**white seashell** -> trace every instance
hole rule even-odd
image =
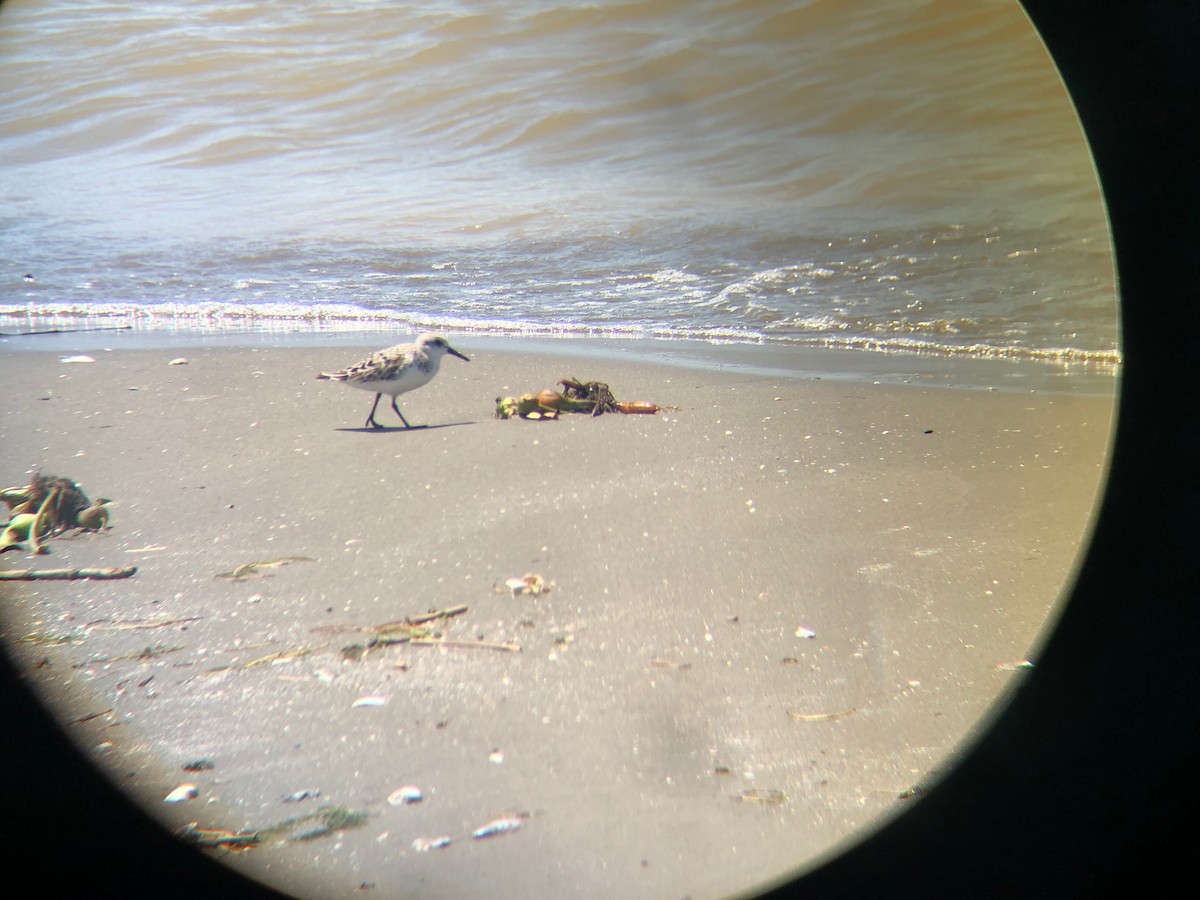
[[[352,704],[352,708],[367,707],[383,707],[386,703],[386,698],[378,696],[365,696],[355,700]]]
[[[498,750],[494,750],[488,757],[489,761],[498,765],[504,763],[504,755],[502,751]]]
[[[411,785],[407,785],[392,792],[387,799],[388,803],[393,806],[399,806],[420,803],[423,799],[423,794],[420,788]]]
[[[181,358],[176,358],[169,361],[167,365],[172,366],[186,365],[190,362],[185,358],[179,357]]]
[[[196,798],[199,794],[196,785],[192,783],[185,783],[180,785],[172,791],[164,798],[164,802],[172,803],[176,803]]]
[[[73,356],[65,357],[61,359],[61,363],[90,363],[95,362],[94,358],[84,355],[77,355]]]
[[[452,844],[452,839],[446,835],[433,838],[417,838],[412,843],[412,849],[417,852],[426,852],[431,849],[443,848]]]
[[[493,820],[472,833],[472,838],[478,840],[516,831],[522,827],[522,819],[514,817],[507,817]]]
[[[795,628],[795,635],[798,637],[811,639],[815,638],[816,634],[813,630],[802,626]]]

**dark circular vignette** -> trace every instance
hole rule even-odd
[[[1200,279],[1200,169],[1190,128],[1200,84],[1200,4],[1165,1],[1024,0],[1023,5],[1059,67],[1077,109],[1096,162],[1115,240],[1125,359],[1109,483],[1070,603],[1030,679],[962,764],[897,820],[776,894],[815,897],[1122,897],[1155,884],[1171,885],[1173,895],[1193,894],[1200,881],[1191,862],[1200,752],[1196,692],[1200,685],[1200,592],[1184,571],[1200,544],[1200,405],[1188,381],[1200,360],[1200,310],[1194,300]],[[23,685],[8,659],[0,652],[0,771],[4,778],[0,841],[9,879],[35,883],[48,896],[222,898],[278,896],[174,840],[91,767]],[[1188,325],[1164,337],[1152,321],[1167,302]]]

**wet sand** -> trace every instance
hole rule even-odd
[[[474,361],[446,360],[437,381],[399,403],[415,429],[363,430],[372,395],[313,379],[315,373],[354,362],[369,347],[89,351],[95,363],[62,363],[57,353],[0,355],[9,401],[2,422],[6,486],[39,469],[73,478],[92,496],[114,497],[111,532],[53,541],[51,557],[4,554],[4,568],[138,565],[131,580],[5,584],[3,630],[9,653],[65,723],[82,749],[167,825],[257,830],[330,804],[366,814],[365,825],[306,841],[272,841],[240,855],[213,851],[238,871],[307,896],[394,895],[441,897],[719,897],[787,875],[904,809],[902,791],[932,781],[996,701],[1029,672],[1005,665],[1036,655],[1038,635],[1068,582],[1103,477],[1112,401],[1098,396],[957,390],[777,377],[541,353],[474,352],[468,337],[453,342]],[[565,375],[608,381],[618,396],[679,408],[651,416],[570,416],[555,422],[495,421],[493,397],[546,388]],[[436,625],[455,646],[396,644],[348,661],[341,650],[369,636],[360,629],[464,604],[468,610]],[[531,571],[552,583],[548,594],[515,596],[495,587]],[[215,577],[247,563],[307,556],[238,580]],[[478,841],[470,833],[498,817],[516,818],[520,830]],[[410,783],[424,791],[422,803],[392,807],[387,796]],[[199,797],[174,806],[161,799],[182,781],[195,782]],[[413,840],[446,835],[450,846],[418,853]],[[180,767],[201,758],[214,767],[187,774]],[[283,798],[305,790],[320,796],[287,804]],[[377,419],[400,425],[383,401]],[[518,653],[468,642],[520,645]]]

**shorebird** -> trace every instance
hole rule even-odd
[[[437,373],[443,356],[449,354],[468,362],[469,358],[452,348],[443,336],[434,334],[422,334],[415,343],[397,345],[376,352],[366,359],[344,370],[318,374],[317,379],[337,381],[361,389],[375,392],[375,399],[365,427],[383,428],[373,417],[382,394],[391,395],[391,407],[407,428],[412,428],[398,408],[396,399],[399,395],[419,388],[430,382]]]

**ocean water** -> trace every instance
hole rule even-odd
[[[625,337],[835,348],[860,352],[1038,360],[1069,373],[1116,372],[1120,359],[1118,310],[1105,212],[1082,131],[1051,60],[1016,2],[665,0],[561,4],[545,0],[245,0],[94,2],[15,0],[0,8],[0,323],[5,332],[115,322],[149,334],[200,329],[303,334],[362,331]]]

